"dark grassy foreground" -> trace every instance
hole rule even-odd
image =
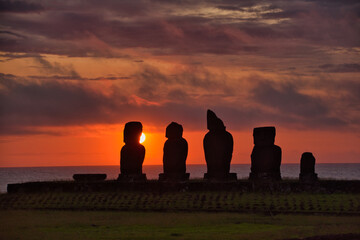
[[[273,193],[245,193],[230,191],[205,191],[203,192],[119,192],[65,193],[58,192],[42,193],[29,193],[25,194],[17,193],[0,195],[0,209],[46,209],[69,210],[103,210],[138,211],[183,211],[220,212],[257,213],[270,215],[279,214],[325,214],[348,215],[360,215],[360,194],[338,193],[329,194],[311,193],[293,193],[289,194]]]
[[[0,215],[0,239],[218,239],[280,239],[303,238],[313,236],[336,234],[358,233],[360,237],[360,216],[320,216],[286,215],[267,216],[252,214],[195,212],[196,213],[172,212],[135,212],[101,211],[53,211],[47,210],[43,211],[29,210],[1,210]]]
[[[8,185],[9,194],[0,194],[0,239],[304,239],[308,237],[317,237],[306,240],[342,239],[351,240],[360,239],[360,181],[321,181],[313,185],[305,185],[298,182],[288,180],[280,183],[255,185],[247,181],[239,181],[232,183],[209,183],[202,181],[190,181],[185,184],[172,184],[149,181],[142,183],[123,183],[115,181],[93,182],[39,182]]]

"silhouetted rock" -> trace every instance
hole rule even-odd
[[[118,180],[131,181],[146,180],[146,175],[142,173],[142,165],[144,160],[145,154],[145,150],[144,146],[139,143],[142,132],[142,124],[139,122],[129,122],[125,124],[124,133],[124,139],[125,145],[122,147],[120,157],[120,170],[121,174],[119,176]]]
[[[204,176],[205,179],[213,180],[236,180],[236,174],[230,174],[230,163],[232,158],[233,148],[233,138],[231,134],[227,132],[222,120],[217,117],[213,111],[209,110],[207,112],[207,127],[209,131],[205,136],[203,142],[206,164],[207,162],[207,172]]]
[[[177,123],[173,122],[167,126],[166,131],[166,137],[169,139],[164,143],[163,156],[163,167],[164,173],[159,175],[159,180],[163,181],[164,180],[184,181],[189,179],[189,174],[186,174],[186,160],[188,152],[188,145],[186,140],[182,137],[183,129],[181,125]]]
[[[275,137],[275,127],[261,127],[257,128],[254,128],[253,132],[254,142],[255,145],[251,154],[251,167],[250,180],[260,180],[264,179],[277,180],[281,180],[280,168],[281,162],[281,158],[282,152],[279,146],[274,145]]]
[[[315,158],[311,152],[304,152],[301,157],[300,164],[300,169],[299,180],[303,182],[313,182],[317,180],[317,175],[315,172]]]

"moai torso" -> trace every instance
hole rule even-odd
[[[120,168],[121,174],[142,174],[142,165],[144,160],[145,154],[145,150],[144,146],[139,143],[140,138],[142,131],[142,124],[139,122],[129,122],[125,124],[124,133],[124,139],[125,145],[122,147],[120,157]]]
[[[121,152],[120,170],[122,174],[142,174],[142,165],[144,160],[145,154],[145,149],[143,145],[139,144],[127,144],[122,147]]]
[[[272,145],[274,146],[254,146],[253,150],[251,154],[252,163],[251,167],[251,171],[257,173],[280,173],[281,158],[282,152],[280,147],[276,145]]]
[[[225,176],[229,174],[230,168],[230,163],[232,158],[233,148],[233,138],[231,134],[227,132],[222,120],[218,118],[210,109],[207,113],[207,118],[208,128],[209,132],[205,136],[203,142],[206,164],[207,162],[207,172],[209,176]]]
[[[250,178],[256,178],[264,176],[275,179],[281,179],[280,170],[282,152],[280,146],[274,145],[275,137],[275,127],[261,127],[259,128],[254,128],[253,134],[254,140],[254,145],[255,145],[251,154],[251,171]]]
[[[300,164],[300,173],[299,177],[301,181],[305,181],[309,182],[317,180],[317,175],[315,172],[315,158],[311,152],[304,152],[301,157]]]
[[[188,152],[188,145],[186,140],[182,136],[183,130],[182,126],[174,122],[170,123],[166,130],[166,137],[169,139],[164,143],[163,156],[163,168],[165,174],[186,174],[186,160]]]
[[[315,158],[312,153],[308,152],[304,152],[301,157],[300,164],[300,173],[302,174],[315,173]]]

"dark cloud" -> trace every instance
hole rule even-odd
[[[4,54],[0,54],[0,58],[5,58],[4,62],[5,61],[9,61],[14,59],[29,58],[37,58],[40,56],[37,54],[27,54],[29,53],[22,54],[6,53]]]
[[[253,97],[256,102],[271,109],[271,111],[276,110],[274,114],[282,118],[289,126],[293,121],[296,125],[301,122],[302,124],[318,128],[337,127],[343,127],[347,125],[346,121],[343,120],[341,116],[332,117],[332,110],[330,105],[321,98],[301,93],[297,86],[292,83],[278,84],[268,81],[260,81],[253,90]]]
[[[278,86],[274,83],[267,81],[268,82],[262,81],[253,89],[254,99],[264,105],[270,106],[288,114],[293,114],[301,116],[314,116],[327,114],[328,110],[325,104],[321,102],[321,99],[317,99],[314,97],[300,93],[298,89],[292,84],[286,84]],[[278,87],[279,89],[275,88]]]
[[[295,18],[300,17],[305,14],[307,13],[307,11],[303,9],[302,10],[296,9],[290,9],[292,10],[288,10],[277,12],[270,12],[263,14],[262,13],[262,17],[270,19],[276,19],[291,18]]]
[[[129,0],[124,0],[120,1],[114,0],[103,0],[100,5],[97,0],[93,0],[89,1],[90,5],[95,9],[105,9],[106,11],[110,11],[114,12],[119,15],[129,17],[139,16],[142,17],[147,16],[149,13],[150,15],[155,7],[156,10],[156,1],[147,1],[141,0],[137,1]]]
[[[36,80],[62,80],[81,81],[112,81],[123,80],[127,80],[131,79],[131,77],[123,76],[106,76],[102,77],[90,78],[81,77],[77,75],[52,75],[50,76],[28,76],[28,78]]]
[[[82,84],[52,80],[53,81],[30,81],[11,75],[1,74],[0,78],[1,82],[0,98],[1,102],[0,109],[0,128],[2,134],[19,134],[23,131],[27,134],[35,133],[37,127],[48,126],[71,126],[93,124],[104,124],[121,123],[135,119],[141,119],[152,124],[161,125],[165,125],[173,119],[180,119],[187,123],[189,127],[196,125],[197,115],[200,119],[201,112],[198,106],[192,106],[188,104],[168,103],[161,105],[142,105],[131,101],[130,96],[125,96],[123,89],[114,87],[111,94],[105,94],[91,89]],[[186,116],[192,116],[191,119]]]
[[[344,75],[333,73],[353,73],[352,78],[357,79],[360,65],[354,62],[357,56],[355,49],[360,46],[359,15],[360,4],[356,1],[271,1],[243,1],[231,0],[195,1],[131,0],[119,1],[113,0],[95,1],[57,1],[45,0],[40,3],[25,1],[0,1],[8,6],[1,16],[0,47],[2,61],[24,58],[34,58],[38,68],[48,76],[29,76],[25,78],[4,74],[0,76],[0,120],[3,133],[33,133],[35,128],[43,126],[68,126],[92,124],[121,123],[129,120],[142,119],[156,125],[177,121],[182,122],[189,129],[206,129],[205,114],[207,108],[214,109],[230,129],[243,129],[267,123],[293,127],[314,128],[340,128],[349,124],[358,125],[359,84],[348,79],[336,79],[332,82],[319,76],[327,72],[333,79]],[[82,77],[73,66],[49,61],[45,54],[63,55],[73,57],[86,57],[125,58],[141,70],[131,75],[118,73],[102,77]],[[149,65],[152,55],[156,55],[156,61],[164,62],[169,59],[169,65],[180,63],[180,69],[162,70]],[[276,81],[264,80],[254,80],[246,74],[252,71],[271,73],[279,77]],[[103,81],[112,86],[106,94],[96,85]],[[302,84],[307,74],[306,90]],[[282,74],[290,73],[286,82]],[[321,95],[310,95],[319,90]],[[313,67],[304,69],[304,65]]]
[[[104,95],[87,88],[81,84],[77,84],[55,81],[29,82],[22,80],[10,75],[1,75],[1,82],[2,87],[1,94],[1,103],[2,101],[1,111],[2,127],[9,125],[17,124],[25,126],[70,125],[97,123],[102,118],[101,122],[112,122],[111,118],[106,114],[103,113],[110,109],[114,108],[113,101]],[[114,100],[118,103],[126,102],[126,98],[118,94]]]
[[[0,12],[8,12],[23,13],[36,12],[40,12],[44,10],[44,7],[41,5],[40,4],[27,1],[15,0],[16,1],[6,0],[1,0],[0,3]]]
[[[44,3],[49,9],[36,18],[20,18],[12,15],[3,17],[2,24],[7,28],[23,34],[28,37],[14,39],[14,36],[2,36],[0,50],[9,52],[46,53],[83,57],[91,56],[115,57],[119,54],[110,48],[120,49],[140,47],[150,49],[154,55],[170,55],[174,54],[189,55],[206,53],[235,55],[243,53],[247,54],[272,56],[278,54],[283,57],[287,54],[296,56],[302,53],[304,48],[308,48],[308,54],[316,54],[324,50],[318,46],[331,46],[354,47],[359,46],[358,14],[359,4],[351,2],[324,5],[322,2],[313,1],[309,2],[297,1],[293,3],[286,1],[276,1],[276,4],[266,4],[266,2],[251,2],[238,3],[223,1],[193,3],[186,1],[179,4],[169,2],[147,1],[108,1],[92,1],[71,3],[66,1],[54,3],[50,1]],[[201,9],[205,7],[216,8],[232,12],[237,11],[247,13],[256,12],[257,18],[235,17],[228,15],[211,16],[204,13],[183,15],[179,14],[190,9]],[[286,39],[301,41],[298,51],[288,51],[292,46]],[[268,19],[278,20],[289,19],[266,25],[263,21]],[[93,43],[92,38],[108,47],[100,47]]]
[[[20,34],[14,33],[16,32],[6,31],[0,31],[0,34],[3,35],[8,35],[20,38],[26,38],[26,37]]]
[[[320,65],[319,68],[324,71],[326,72],[339,73],[356,72],[360,72],[360,64],[354,63],[348,63],[346,64],[328,64]]]
[[[350,5],[357,5],[360,3],[356,0],[341,0],[343,1],[335,0],[312,0],[310,1],[315,2],[319,4],[319,5],[331,7],[336,7]]]
[[[237,6],[227,5],[220,5],[216,7],[219,9],[225,10],[238,11],[244,11],[243,8]]]
[[[60,74],[70,76],[74,78],[78,78],[79,76],[79,75],[71,65],[69,66],[64,66],[56,62],[54,63],[52,63],[48,61],[44,58],[40,56],[36,56],[34,59],[41,65],[41,68],[44,72],[54,74]]]
[[[224,94],[216,94],[214,89],[206,92],[191,92],[185,87],[179,87],[173,82],[169,83],[164,74],[157,82],[168,86],[158,86],[163,95],[156,91],[147,95],[150,99],[145,98],[139,94],[136,98],[126,90],[127,85],[113,85],[109,92],[105,93],[91,88],[79,81],[68,81],[60,79],[52,79],[32,81],[11,75],[1,74],[0,79],[0,127],[2,135],[21,134],[45,134],[47,130],[42,129],[41,127],[75,126],[97,124],[118,124],[134,120],[139,120],[147,124],[161,128],[173,120],[182,123],[187,130],[206,130],[206,109],[210,108],[216,112],[230,130],[248,129],[257,126],[267,124],[293,128],[314,129],[342,129],[350,124],[359,127],[355,120],[360,117],[343,114],[336,115],[338,107],[355,110],[358,106],[350,104],[359,100],[359,93],[360,85],[355,83],[343,85],[341,90],[347,92],[347,96],[337,101],[339,106],[333,106],[326,100],[301,93],[300,88],[293,84],[272,84],[268,81],[262,80],[257,82],[247,98],[254,103],[245,105],[240,102],[229,103],[226,99],[230,95]],[[134,85],[138,80],[128,82],[128,86]],[[192,81],[185,81],[191,87]],[[157,101],[151,102],[152,98],[156,98]],[[48,131],[52,134],[58,134],[52,131]],[[331,88],[337,88],[334,84]]]
[[[149,66],[144,66],[144,68],[133,77],[136,83],[136,91],[137,95],[150,101],[159,101],[166,100],[167,92],[171,92],[175,91],[179,95],[188,96],[188,94],[202,94],[205,92],[211,92],[212,95],[223,94],[228,96],[233,94],[233,89],[226,82],[226,76],[213,74],[201,67],[193,67],[185,69],[176,75],[164,75],[159,69]],[[181,87],[183,94],[180,94],[179,90]],[[188,93],[184,94],[184,92]]]

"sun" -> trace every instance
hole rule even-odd
[[[140,141],[138,142],[143,143],[145,141],[146,137],[144,133],[142,133],[140,139]]]

